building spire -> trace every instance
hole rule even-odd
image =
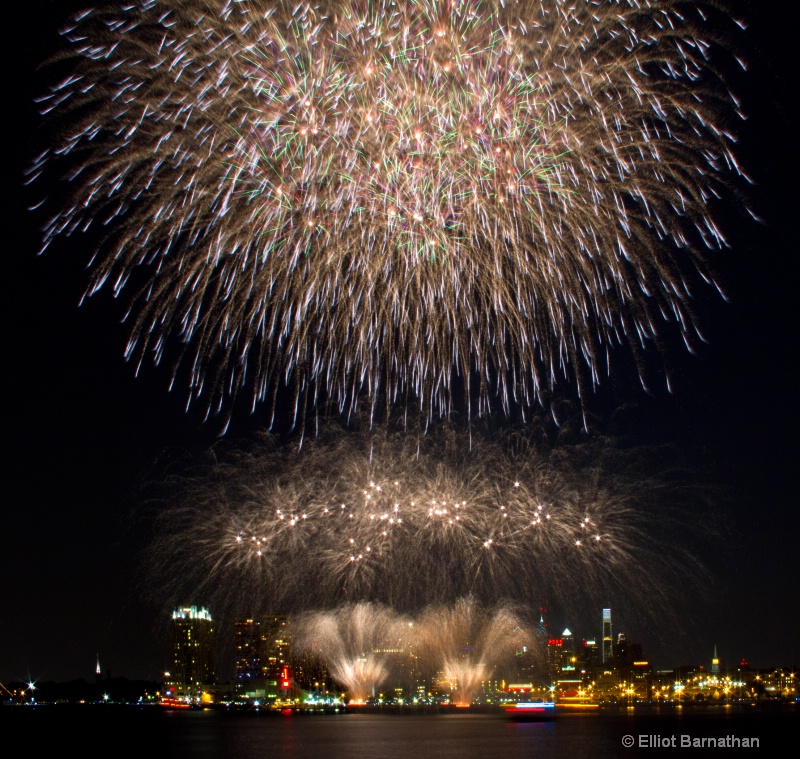
[[[101,668],[99,658],[99,652],[97,655],[96,674],[97,676],[101,675]]]
[[[715,643],[714,647],[712,661],[712,665],[711,670],[712,674],[718,674],[720,670],[719,660],[718,656],[717,647]]]

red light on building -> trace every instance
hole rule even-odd
[[[282,672],[282,688],[290,688],[290,679],[289,670],[288,666],[284,666]]]
[[[549,639],[548,641],[548,645],[555,646],[562,646],[563,644],[563,639]]]

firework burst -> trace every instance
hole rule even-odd
[[[63,126],[60,139],[37,159],[30,173],[65,172],[71,196],[45,227],[45,241],[97,226],[103,231],[89,292],[110,286],[117,295],[133,280],[131,358],[168,358],[188,370],[191,397],[205,396],[210,411],[243,389],[258,403],[288,385],[299,397],[294,414],[322,398],[345,410],[366,397],[372,403],[417,402],[426,412],[447,414],[456,395],[483,409],[496,397],[502,407],[531,405],[562,377],[578,374],[582,386],[594,384],[605,371],[608,347],[622,342],[639,351],[655,338],[659,323],[674,321],[690,348],[697,338],[690,302],[694,285],[710,281],[706,253],[726,244],[711,216],[714,202],[737,171],[729,125],[738,107],[718,71],[723,50],[711,29],[725,21],[713,3],[534,0],[480,3],[470,0],[295,2],[138,0],[122,7],[85,11],[65,31],[72,68],[42,101]]]
[[[668,482],[643,472],[639,452],[619,451],[602,439],[547,449],[533,445],[525,435],[471,441],[450,430],[439,429],[422,436],[325,432],[301,448],[276,448],[268,437],[247,450],[233,450],[167,484],[166,503],[158,502],[157,539],[151,550],[157,587],[168,593],[207,599],[217,609],[240,613],[257,606],[291,613],[349,602],[379,602],[410,613],[433,603],[449,603],[466,596],[493,605],[500,597],[535,605],[550,597],[578,604],[598,592],[605,598],[622,589],[631,599],[638,589],[658,598],[676,578],[696,571],[696,564],[674,548],[666,558],[658,548],[669,524],[669,503],[678,490]]]

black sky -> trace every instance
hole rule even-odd
[[[92,676],[96,652],[115,675],[156,678],[166,661],[162,609],[147,600],[137,577],[140,551],[147,540],[146,524],[132,519],[141,482],[174,450],[202,451],[216,439],[219,423],[202,423],[199,412],[186,413],[181,392],[167,393],[167,374],[148,369],[138,380],[122,358],[127,332],[118,322],[123,310],[104,293],[79,308],[88,254],[78,241],[36,257],[39,218],[25,210],[35,197],[21,181],[40,127],[33,99],[43,85],[35,66],[57,42],[56,27],[76,3],[52,0],[17,9],[7,71],[6,125],[14,135],[6,138],[4,253],[10,264],[3,279],[4,345],[2,396],[6,496],[0,510],[0,682],[31,676],[54,680]],[[662,648],[659,666],[704,660],[715,643],[729,664],[745,655],[755,665],[800,663],[800,623],[797,600],[798,488],[798,348],[796,223],[798,130],[788,113],[796,88],[796,20],[743,1],[736,6],[750,25],[744,37],[751,70],[737,88],[750,119],[742,124],[740,156],[757,180],[750,203],[766,221],[762,226],[735,212],[726,220],[732,249],[720,255],[719,267],[731,301],[703,297],[701,323],[710,343],[697,357],[672,349],[664,359],[674,371],[673,396],[657,389],[650,395],[624,377],[609,380],[600,395],[588,403],[599,415],[625,401],[636,405],[627,433],[644,442],[672,442],[695,458],[710,483],[723,484],[718,501],[719,532],[709,531],[707,558],[713,579],[710,596],[695,612],[685,643],[676,649]],[[236,419],[230,435],[235,438],[256,429],[259,419]],[[581,621],[555,619],[553,625],[568,624],[579,637],[598,634]],[[635,630],[636,615],[629,609],[625,618],[647,647],[648,632]]]

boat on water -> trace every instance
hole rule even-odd
[[[585,700],[560,700],[557,704],[557,710],[562,713],[577,712],[591,712],[599,710],[599,703]]]
[[[519,721],[535,721],[552,719],[555,715],[556,711],[554,702],[533,701],[527,702],[518,702],[505,708],[506,714],[512,719]]]
[[[158,702],[161,707],[172,710],[187,710],[193,708],[193,705],[188,702],[187,701],[172,697],[162,697],[160,701]]]

